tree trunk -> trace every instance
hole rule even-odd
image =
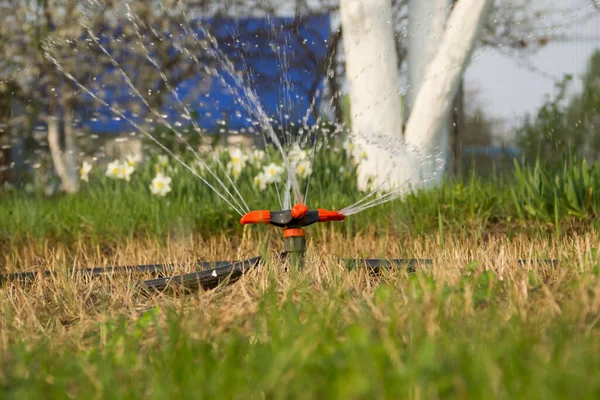
[[[447,19],[450,11],[449,6],[453,0],[409,0],[408,19],[408,55],[407,59],[408,65],[408,88],[406,96],[405,111],[408,118],[415,102],[422,80],[425,79],[425,73],[428,66],[435,56],[439,47],[445,28]]]
[[[340,0],[340,13],[343,29],[343,36],[347,78],[350,90],[351,120],[354,139],[358,147],[366,152],[367,159],[360,164],[358,170],[358,185],[361,190],[367,190],[370,178],[376,186],[387,178],[379,172],[389,170],[391,165],[390,152],[391,143],[398,143],[401,139],[403,121],[395,42],[393,27],[390,22],[392,13],[391,0]]]
[[[447,118],[461,78],[473,48],[476,38],[486,16],[492,5],[492,0],[458,0],[451,13],[447,22],[447,26],[435,57],[431,61],[426,71],[407,123],[405,137],[408,145],[416,147],[421,153],[429,155],[435,153],[436,141],[436,135]]]
[[[410,116],[412,110],[423,81],[430,78],[426,76],[427,69],[437,53],[443,36],[453,0],[431,0],[427,1],[417,0],[409,0],[409,23],[408,30],[410,39],[408,49],[408,87],[406,106],[406,115]],[[440,171],[433,182],[440,183],[442,175],[443,166],[448,159],[449,131],[450,122],[448,118],[444,118],[434,138],[434,147],[439,154],[439,158],[433,157],[433,154],[421,154],[419,158],[430,158],[426,161],[419,160],[420,165],[414,165],[413,170],[418,171],[424,167],[425,175],[429,175],[431,167]],[[411,138],[406,138],[408,147],[415,146]]]
[[[447,158],[448,148],[447,121],[458,84],[466,66],[480,28],[492,4],[492,0],[458,0],[451,12],[445,30],[441,28],[445,13],[452,3],[448,0],[436,0],[434,4],[442,11],[433,13],[429,37],[442,36],[437,49],[417,43],[417,53],[422,47],[429,49],[421,59],[424,65],[412,67],[412,71],[422,71],[417,90],[413,95],[403,143],[401,142],[402,132],[402,113],[393,32],[390,22],[391,9],[390,0],[340,0],[340,5],[346,61],[346,70],[350,93],[352,127],[356,143],[365,148],[368,159],[358,167],[358,186],[363,190],[367,188],[369,179],[385,190],[392,190],[408,180],[415,186],[422,186],[425,179],[439,183],[445,159],[440,160],[439,148],[443,150],[442,156]],[[418,18],[425,25],[429,25],[430,15],[423,12]],[[413,7],[419,5],[423,0],[415,0]],[[440,135],[445,125],[446,134]]]
[[[67,161],[67,158],[61,148],[60,141],[60,130],[57,99],[51,99],[51,105],[49,110],[49,114],[47,118],[48,136],[48,140],[49,148],[55,169],[61,181],[62,189],[71,194],[76,192],[78,188],[78,180],[72,169],[72,163]],[[67,140],[68,143],[72,138]]]
[[[69,185],[71,189],[78,190],[79,182],[79,177],[77,159],[77,147],[74,129],[73,130],[74,118],[74,100],[69,98],[64,98],[63,101],[64,135],[65,139],[65,148],[64,153],[65,163],[69,177]],[[73,192],[69,191],[67,192],[71,193]]]
[[[10,182],[10,165],[11,161],[10,152],[10,146],[12,135],[12,131],[10,122],[12,105],[14,101],[11,95],[7,93],[9,91],[0,84],[0,191],[5,181],[6,182]]]
[[[464,132],[464,80],[461,78],[454,101],[454,104],[451,115],[452,125],[451,133],[452,133],[450,142],[451,144],[451,161],[450,170],[455,178],[462,178],[463,160],[463,145],[461,132]]]

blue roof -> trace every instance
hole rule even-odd
[[[243,71],[244,81],[256,96],[267,116],[274,119],[273,126],[287,126],[291,123],[313,125],[316,117],[308,113],[312,96],[314,96],[318,111],[321,99],[319,94],[324,82],[323,64],[327,54],[330,31],[330,20],[328,15],[315,15],[298,19],[279,17],[231,19],[227,18],[214,18],[199,21],[215,37],[221,51],[233,64],[236,71]],[[199,126],[209,132],[216,132],[223,128],[243,132],[259,123],[256,113],[250,112],[244,107],[242,99],[246,99],[243,88],[236,84],[233,76],[225,71],[222,65],[216,65],[220,78],[209,78],[202,72],[203,66],[198,67],[198,73],[179,82],[174,89],[193,115]],[[106,68],[107,75],[96,77],[94,93],[102,89],[101,98],[125,111],[126,117],[139,121],[152,116],[123,80],[109,83],[107,77],[115,72],[114,67],[110,66]],[[117,118],[109,109],[94,101],[89,101],[76,110],[81,125],[94,133],[119,133],[132,131],[133,127],[125,120]],[[183,110],[172,94],[165,91],[161,112],[173,124],[189,124],[189,120],[181,117]],[[104,33],[100,41],[114,40],[115,36]],[[142,111],[137,115],[133,112],[132,102],[137,104]],[[141,72],[133,67],[132,77]],[[197,35],[202,37],[202,29],[196,28]],[[251,111],[256,110],[256,105],[249,104]],[[80,94],[81,98],[92,99],[84,94]],[[124,51],[120,57],[128,57]],[[178,52],[173,46],[172,52]]]

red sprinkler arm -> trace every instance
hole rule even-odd
[[[293,228],[301,228],[317,222],[344,221],[346,217],[339,212],[323,209],[311,210],[303,204],[295,204],[291,210],[276,211],[262,210],[252,211],[244,215],[241,219],[241,224],[249,224],[266,223],[286,229]]]
[[[249,224],[266,223],[270,223],[271,213],[269,210],[259,210],[255,211],[252,211],[244,215],[240,220],[241,224]]]
[[[342,221],[344,221],[346,217],[338,211],[332,211],[324,209],[318,209],[319,221],[320,222]]]
[[[307,213],[309,211],[308,207],[303,204],[297,203],[299,204],[294,205],[291,211],[291,213],[292,217],[296,219],[300,219],[304,217]]]

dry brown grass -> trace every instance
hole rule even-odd
[[[399,242],[391,238],[358,237],[347,240],[330,235],[327,243],[309,243],[305,274],[320,301],[343,292],[352,292],[362,299],[370,298],[377,283],[383,280],[399,291],[408,304],[415,295],[407,292],[407,272],[391,271],[376,279],[361,271],[346,272],[334,259],[338,256],[347,257],[374,256],[432,258],[433,265],[420,267],[428,271],[437,283],[436,289],[429,295],[434,302],[444,284],[455,287],[466,273],[493,270],[505,284],[506,291],[502,313],[507,320],[514,315],[524,318],[538,318],[542,315],[563,313],[566,306],[574,314],[574,319],[593,326],[600,314],[600,280],[593,280],[571,291],[567,287],[577,274],[588,271],[600,261],[591,259],[592,250],[600,241],[597,233],[592,231],[585,234],[557,239],[518,237],[509,240],[499,235],[482,242],[466,238],[446,237],[442,247],[438,239],[430,237]],[[273,260],[268,265],[250,274],[233,286],[184,296],[167,294],[143,296],[133,286],[140,277],[134,275],[89,279],[61,275],[35,281],[32,285],[8,284],[0,288],[0,351],[4,351],[15,337],[50,337],[67,339],[85,346],[87,334],[97,328],[98,323],[122,314],[134,319],[143,311],[155,306],[169,305],[192,310],[202,329],[196,330],[199,336],[219,334],[234,325],[238,329],[251,331],[253,315],[266,288],[274,283],[282,299],[294,293],[300,273],[282,273],[282,266]],[[261,239],[249,234],[239,241],[220,237],[207,239],[193,238],[160,244],[154,241],[129,241],[111,249],[92,248],[80,243],[53,247],[41,245],[15,249],[4,254],[1,261],[4,271],[43,269],[60,270],[69,267],[83,268],[112,265],[124,265],[161,262],[183,264],[176,272],[188,272],[194,260],[238,259],[257,255]],[[456,304],[448,305],[446,312],[472,314],[475,308],[472,298],[473,289],[467,287]],[[515,261],[521,258],[553,258],[562,260],[558,268],[545,265],[520,265]],[[543,279],[542,287],[533,289],[527,277],[532,270]],[[281,241],[271,238],[271,255],[281,250]],[[347,312],[350,319],[356,311],[356,305],[349,301]],[[430,330],[436,331],[436,316],[432,314]]]
[[[319,242],[309,242],[305,271],[286,271],[276,257],[283,244],[277,235],[264,236],[246,231],[243,238],[191,238],[163,243],[142,240],[125,242],[114,248],[95,249],[83,243],[54,246],[42,245],[14,249],[3,255],[2,264],[7,271],[41,268],[55,269],[159,262],[182,263],[177,272],[189,272],[193,261],[244,258],[258,254],[265,243],[269,243],[269,262],[232,285],[205,292],[144,294],[135,289],[135,282],[143,277],[131,275],[89,279],[59,275],[27,285],[9,284],[0,288],[0,385],[17,393],[32,393],[33,398],[51,390],[61,397],[65,391],[72,397],[127,397],[127,393],[159,398],[180,396],[184,389],[193,394],[218,393],[230,398],[252,398],[278,393],[283,397],[330,398],[441,398],[449,389],[458,397],[502,397],[545,398],[549,392],[568,398],[575,389],[597,394],[597,353],[600,349],[600,284],[598,275],[597,232],[554,238],[488,236],[485,240],[459,237],[400,239],[365,236],[345,239],[322,230]],[[335,258],[340,257],[383,256],[429,258],[434,262],[413,275],[404,269],[390,270],[375,278],[362,269],[347,271]],[[558,268],[543,264],[518,265],[519,258],[552,258],[562,260]],[[129,324],[122,330],[110,328],[123,319]],[[147,315],[154,315],[151,324],[139,329]],[[363,376],[366,365],[376,369]],[[565,384],[551,386],[562,376]],[[448,376],[452,377],[452,389],[448,388]]]

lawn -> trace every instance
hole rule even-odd
[[[598,398],[600,394],[600,266],[598,221],[600,179],[597,167],[574,160],[555,170],[539,166],[522,166],[507,176],[484,181],[473,176],[461,182],[448,181],[439,189],[419,192],[349,218],[345,223],[308,227],[309,246],[305,271],[285,271],[275,255],[282,250],[281,234],[273,227],[239,227],[238,218],[182,172],[173,175],[173,190],[164,197],[151,196],[148,185],[154,173],[152,163],[138,169],[139,179],[117,181],[97,176],[77,195],[45,199],[40,194],[15,192],[0,195],[0,266],[5,271],[52,269],[59,274],[29,284],[4,284],[0,289],[0,385],[4,398],[357,398]],[[139,275],[88,279],[59,273],[67,268],[161,262],[178,262],[180,272],[189,271],[194,260],[242,259],[261,254],[268,262],[233,285],[206,292],[145,294],[134,288]],[[400,267],[375,276],[362,269],[347,271],[336,257],[430,257],[432,264],[419,266],[415,272]],[[324,175],[314,181],[313,205],[334,208],[349,204],[360,193]],[[274,207],[277,195],[267,190],[259,199],[251,198],[252,185],[240,182],[240,191],[258,207],[260,199]],[[559,264],[517,262],[521,259],[557,259]]]

